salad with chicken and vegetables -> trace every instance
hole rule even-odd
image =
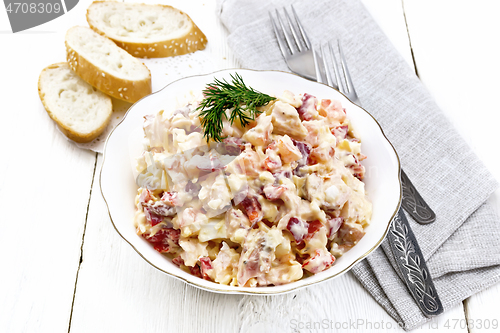
[[[363,181],[365,170],[361,162],[366,158],[361,151],[361,143],[339,101],[328,99],[321,99],[306,93],[296,95],[286,90],[280,97],[267,96],[246,86],[237,74],[230,83],[217,80],[203,91],[203,98],[172,112],[162,111],[144,118],[144,152],[137,160],[137,185],[135,224],[137,233],[181,268],[201,278],[225,285],[252,287],[285,284],[322,271],[334,265],[336,259],[357,244],[365,233],[364,229],[370,222],[372,210]]]

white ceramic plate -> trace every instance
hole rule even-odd
[[[237,69],[221,71],[205,75],[188,77],[174,82],[159,91],[140,100],[131,107],[123,120],[110,135],[106,143],[100,178],[101,192],[106,202],[111,220],[118,233],[149,263],[164,273],[206,290],[225,293],[268,294],[285,293],[335,277],[340,276],[378,247],[386,235],[388,228],[400,205],[401,193],[399,160],[395,150],[384,134],[380,126],[368,112],[350,102],[345,96],[328,86],[304,79],[294,74],[276,71],[261,71]],[[297,94],[308,93],[317,97],[340,100],[362,141],[362,152],[369,157],[362,162],[366,169],[365,182],[369,197],[373,205],[373,214],[371,223],[366,229],[366,234],[359,243],[337,260],[331,268],[312,276],[285,285],[255,288],[226,286],[199,278],[183,271],[163,255],[154,250],[152,246],[136,233],[133,221],[135,209],[134,202],[137,191],[132,161],[141,154],[143,131],[142,133],[143,117],[149,114],[156,114],[159,110],[174,111],[191,91],[200,93],[214,78],[230,80],[230,75],[236,72],[241,75],[248,86],[267,94],[281,96],[285,89]]]

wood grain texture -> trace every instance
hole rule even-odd
[[[485,146],[484,141],[499,143],[497,125],[500,118],[500,106],[496,99],[499,86],[492,78],[500,77],[500,44],[496,34],[500,29],[500,23],[497,19],[497,14],[500,10],[500,2],[493,0],[485,0],[476,2],[461,1],[403,0],[415,58],[420,77],[439,105],[496,178],[500,180],[500,154],[492,154],[489,144]],[[474,123],[478,125],[477,131],[474,128]]]
[[[403,0],[416,63],[421,80],[426,85],[438,104],[447,115],[471,147],[496,178],[500,180],[500,156],[493,147],[499,147],[498,125],[500,121],[500,107],[497,100],[499,86],[494,78],[500,77],[500,42],[497,36],[500,26],[497,15],[500,10],[500,2],[493,0],[487,0],[475,2],[461,1]],[[480,319],[500,322],[500,286],[496,285],[488,290],[472,296],[465,302],[468,318],[472,320]],[[500,189],[490,199],[498,214],[500,210]],[[469,330],[473,332],[485,330],[484,325],[482,330],[475,326]]]
[[[32,31],[58,30],[33,39],[33,33],[0,36],[2,43],[10,52],[1,54],[0,72],[11,80],[0,79],[0,91],[7,92],[0,124],[0,139],[3,156],[8,156],[0,164],[0,207],[4,213],[0,221],[4,230],[0,235],[0,264],[6,273],[0,274],[0,332],[264,332],[345,332],[402,331],[387,314],[350,274],[288,295],[263,297],[217,294],[200,290],[165,275],[150,266],[117,234],[110,221],[96,178],[91,189],[97,155],[77,148],[60,134],[43,109],[35,92],[38,73],[48,64],[64,60],[64,31],[75,24],[85,25],[84,12],[92,0],[83,0],[68,14]],[[493,102],[495,87],[480,87],[476,82],[492,82],[490,75],[500,76],[498,44],[489,31],[499,31],[499,23],[495,21],[499,3],[494,0],[477,2],[459,1],[404,0],[405,19],[401,0],[363,0],[367,8],[408,63],[413,66],[408,37],[407,23],[418,70],[424,83],[493,173],[500,179],[499,159],[484,142],[497,142],[496,121],[482,121],[498,114],[498,105]],[[187,12],[210,40],[206,49],[219,69],[240,67],[226,43],[227,33],[216,18],[214,1],[176,0],[167,3]],[[464,306],[469,319],[499,319],[500,289],[498,285],[468,299]],[[465,320],[464,308],[459,305],[413,332],[436,332],[445,328],[445,324]],[[34,50],[44,50],[23,65],[22,75],[11,65]],[[481,98],[462,98],[464,85],[473,94],[489,93]],[[472,36],[468,31],[484,31],[485,37]],[[459,325],[446,332],[468,332]],[[471,64],[477,67],[475,71],[459,70]],[[96,168],[98,174],[103,158],[99,155]],[[492,199],[500,208],[500,195]],[[443,16],[449,26],[442,27]],[[471,332],[482,331],[474,327]]]
[[[98,182],[95,182],[91,202],[83,251],[84,255],[79,275],[72,320],[71,332],[216,332],[222,329],[228,332],[236,332],[238,321],[228,320],[237,316],[238,303],[242,296],[230,296],[217,294],[200,290],[168,276],[152,267],[139,256],[117,233],[110,222],[106,207],[100,193]],[[101,155],[97,164],[99,169],[102,162]]]
[[[337,279],[287,295],[263,297],[214,294],[196,289],[169,277],[151,267],[141,259],[137,253],[117,235],[110,223],[106,210],[95,183],[90,208],[83,252],[84,256],[80,271],[70,332],[106,332],[111,330],[129,332],[141,331],[154,332],[174,331],[183,332],[199,331],[208,332],[274,332],[309,331],[300,328],[309,325],[315,325],[323,331],[331,331],[339,326],[341,331],[352,331],[352,323],[355,321],[359,332],[372,332],[374,325],[389,325],[394,328],[398,326],[351,275],[347,274]],[[238,66],[225,42],[226,34],[219,22],[207,22],[209,16],[200,16],[179,4],[179,8],[185,10],[206,33],[209,41],[207,48],[222,68]],[[464,318],[463,309],[459,306],[437,319],[436,324],[448,318]],[[393,1],[391,5],[399,7],[386,12],[402,14],[401,3]],[[399,15],[398,24],[404,33],[397,33],[399,40],[407,31]],[[375,7],[381,11],[376,15],[389,19],[384,14],[384,6]],[[432,331],[429,325],[418,330],[423,332]],[[213,10],[209,3],[205,3],[206,11]],[[394,25],[386,24],[392,34]],[[98,170],[101,162],[99,158]]]
[[[232,296],[216,294],[200,290],[163,274],[150,266],[119,236],[112,226],[96,181],[91,202],[83,251],[84,256],[79,275],[70,332],[207,332],[236,332],[238,328],[237,311],[241,296]],[[170,4],[186,12],[207,36],[208,42],[206,51],[213,54],[214,63],[220,68],[237,67],[225,44],[226,33],[220,26],[214,14],[214,3],[201,1],[192,2],[172,1]],[[199,10],[191,10],[194,3]],[[96,169],[100,170],[101,158]]]
[[[468,298],[464,303],[468,321],[469,319],[469,332],[473,333],[486,332],[500,331],[499,299],[500,295],[500,283],[490,288]]]
[[[59,132],[41,104],[37,91],[38,75],[45,66],[62,60],[56,56],[43,53],[23,63],[23,68],[11,65],[20,63],[18,58],[31,54],[33,49],[43,49],[64,50],[63,34],[47,34],[35,40],[26,34],[0,36],[4,50],[14,50],[10,52],[2,52],[0,90],[2,94],[2,105],[0,127],[1,156],[0,171],[0,208],[2,212],[0,239],[0,265],[2,269],[0,276],[0,332],[66,332],[68,325],[87,209],[96,158],[96,154],[78,149]]]

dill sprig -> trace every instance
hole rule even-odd
[[[252,88],[245,85],[241,76],[237,72],[234,77],[231,73],[232,82],[230,84],[225,80],[222,81],[215,79],[214,83],[210,84],[203,90],[204,98],[197,110],[200,111],[201,124],[204,129],[204,136],[208,142],[210,139],[219,142],[225,139],[221,136],[223,128],[223,118],[227,119],[226,110],[230,110],[231,113],[229,119],[231,126],[237,118],[243,128],[252,121],[261,112],[256,108],[267,104],[276,98],[257,91]]]

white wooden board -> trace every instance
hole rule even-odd
[[[301,331],[308,326],[315,325],[325,331],[339,327],[344,331],[352,330],[353,321],[360,332],[371,332],[374,325],[384,325],[396,328],[396,324],[350,274],[335,280],[285,296],[261,297],[220,295],[198,290],[166,276],[150,267],[122,240],[118,237],[110,226],[103,202],[93,196],[91,203],[84,249],[84,259],[79,276],[71,328],[71,332],[97,331],[101,333],[110,329],[129,331],[145,330],[149,332],[175,331],[182,332],[200,331],[209,332],[274,332]],[[393,1],[377,7],[381,12],[374,13],[380,18],[397,17],[396,23],[385,23],[388,33],[393,35],[407,59],[411,62],[401,3]],[[224,45],[224,35],[219,28],[205,31],[210,42],[208,51],[213,53],[215,59],[219,59],[222,67],[233,67],[231,52]],[[459,306],[421,329],[423,333],[431,330],[435,324],[451,318],[464,318],[463,308]],[[203,26],[203,17],[199,17],[199,21],[186,9],[196,22]],[[401,47],[401,39],[407,47]],[[398,26],[399,30],[391,30]]]
[[[0,15],[0,41],[8,52],[2,52],[0,89],[3,102],[0,138],[3,159],[0,165],[0,203],[3,231],[0,235],[0,264],[5,272],[0,275],[0,332],[285,332],[334,331],[343,332],[402,331],[350,274],[285,296],[262,297],[215,294],[199,290],[167,276],[151,267],[118,235],[112,226],[99,190],[98,179],[102,156],[77,148],[60,134],[43,109],[36,93],[36,82],[41,68],[64,59],[64,30],[75,24],[86,25],[84,14],[91,0],[81,0],[77,7],[61,18],[26,32],[14,35],[3,32],[9,27]],[[500,110],[494,98],[498,86],[492,78],[500,76],[500,48],[496,33],[500,27],[496,18],[500,5],[499,1],[364,0],[365,5],[410,66],[414,67],[410,41],[420,77],[443,109],[494,174],[500,179],[499,156],[491,151],[499,142],[496,128]],[[419,328],[415,332],[466,332],[465,319],[499,320],[500,286],[496,286],[471,297],[467,301]],[[227,34],[216,17],[214,1],[172,1],[168,3],[188,13],[206,34],[209,42],[206,52],[211,54],[216,68],[239,67],[226,43]],[[475,325],[469,332],[490,331]],[[500,208],[500,194],[491,200]],[[306,328],[315,325],[318,330]]]
[[[417,68],[421,79],[428,88],[438,104],[458,129],[469,144],[497,179],[500,180],[500,156],[497,149],[500,144],[498,128],[500,121],[500,107],[497,98],[500,86],[495,78],[500,77],[500,42],[498,35],[500,24],[496,14],[500,12],[500,2],[494,0],[474,1],[461,1],[403,0]],[[478,320],[487,321],[496,320],[500,327],[500,287],[497,285],[487,291],[471,297],[465,302],[468,318],[472,324],[470,332],[489,331],[483,324],[481,329],[472,323]],[[500,191],[498,190],[490,200],[499,214],[500,209]]]
[[[0,128],[1,156],[0,169],[0,209],[2,213],[0,220],[2,230],[0,234],[0,264],[2,272],[0,276],[0,332],[62,332],[67,331],[87,209],[96,158],[96,154],[78,149],[59,133],[43,108],[37,93],[37,79],[42,68],[54,62],[61,61],[63,57],[50,57],[48,53],[40,52],[38,58],[30,56],[34,49],[38,52],[46,47],[61,50],[58,46],[60,34],[45,34],[41,39],[34,39],[26,34],[14,35],[1,35],[2,51],[0,90],[2,102]],[[24,57],[27,61],[20,63],[18,57]]]

